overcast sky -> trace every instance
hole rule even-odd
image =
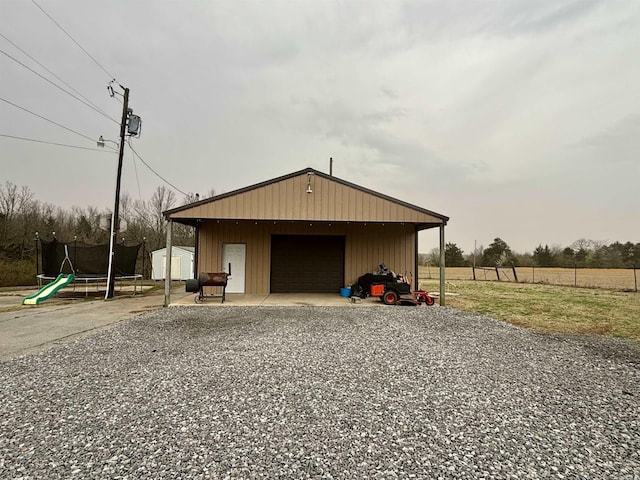
[[[0,133],[92,148],[95,143],[5,103],[9,101],[89,137],[117,140],[122,105],[106,91],[111,75],[131,90],[130,105],[143,121],[142,136],[132,144],[145,161],[161,175],[184,192],[228,191],[309,167],[328,172],[329,157],[333,157],[335,176],[451,217],[446,236],[467,252],[500,236],[516,251],[532,251],[540,242],[565,246],[580,238],[608,241],[640,241],[640,1],[594,0],[395,1],[387,0],[226,1],[36,0],[102,67],[93,62],[34,3],[24,0],[0,0],[0,83]],[[72,149],[0,137],[0,180],[28,186],[39,200],[64,207],[92,205],[112,209],[117,161],[115,153]],[[126,150],[122,188],[134,198],[147,199],[162,182]],[[15,62],[6,53],[67,89],[6,39],[39,61],[116,121],[97,113]],[[437,232],[421,234],[421,252],[437,246]]]

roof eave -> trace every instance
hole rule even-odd
[[[246,192],[305,174],[311,173],[320,177],[334,181],[343,185],[403,206],[440,219],[446,224],[450,218],[446,216],[403,201],[347,181],[334,176],[323,173],[312,168],[305,168],[305,169],[262,182],[229,192],[171,209],[163,212],[165,219],[169,220],[170,216],[176,213],[229,197],[241,194]],[[186,219],[173,219],[179,223],[187,224]]]

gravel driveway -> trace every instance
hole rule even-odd
[[[639,345],[611,339],[539,335],[484,317],[436,307],[251,307],[195,308],[171,308],[139,316],[112,329],[45,352],[0,363],[0,478],[518,478],[585,478],[640,479],[640,350]]]

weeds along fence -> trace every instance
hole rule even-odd
[[[29,285],[36,285],[34,273],[35,267],[35,261],[30,260],[16,261],[8,261],[0,259],[0,287],[5,287]]]
[[[523,283],[537,283],[555,285],[580,287],[603,288],[638,292],[638,278],[640,274],[637,267],[621,269],[568,268],[552,267],[508,267],[446,267],[446,281],[465,280],[518,282]],[[439,267],[421,266],[419,272],[420,280],[435,279],[439,278]]]

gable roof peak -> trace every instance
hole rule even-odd
[[[281,182],[289,180],[293,178],[309,174],[315,175],[321,178],[326,179],[341,185],[385,200],[422,213],[441,219],[445,225],[450,218],[443,215],[403,201],[342,179],[333,175],[330,175],[310,167],[303,169],[252,185],[221,194],[192,203],[171,209],[163,212],[166,219],[169,219],[172,214],[206,204],[217,202],[230,197],[243,194],[251,191]]]

